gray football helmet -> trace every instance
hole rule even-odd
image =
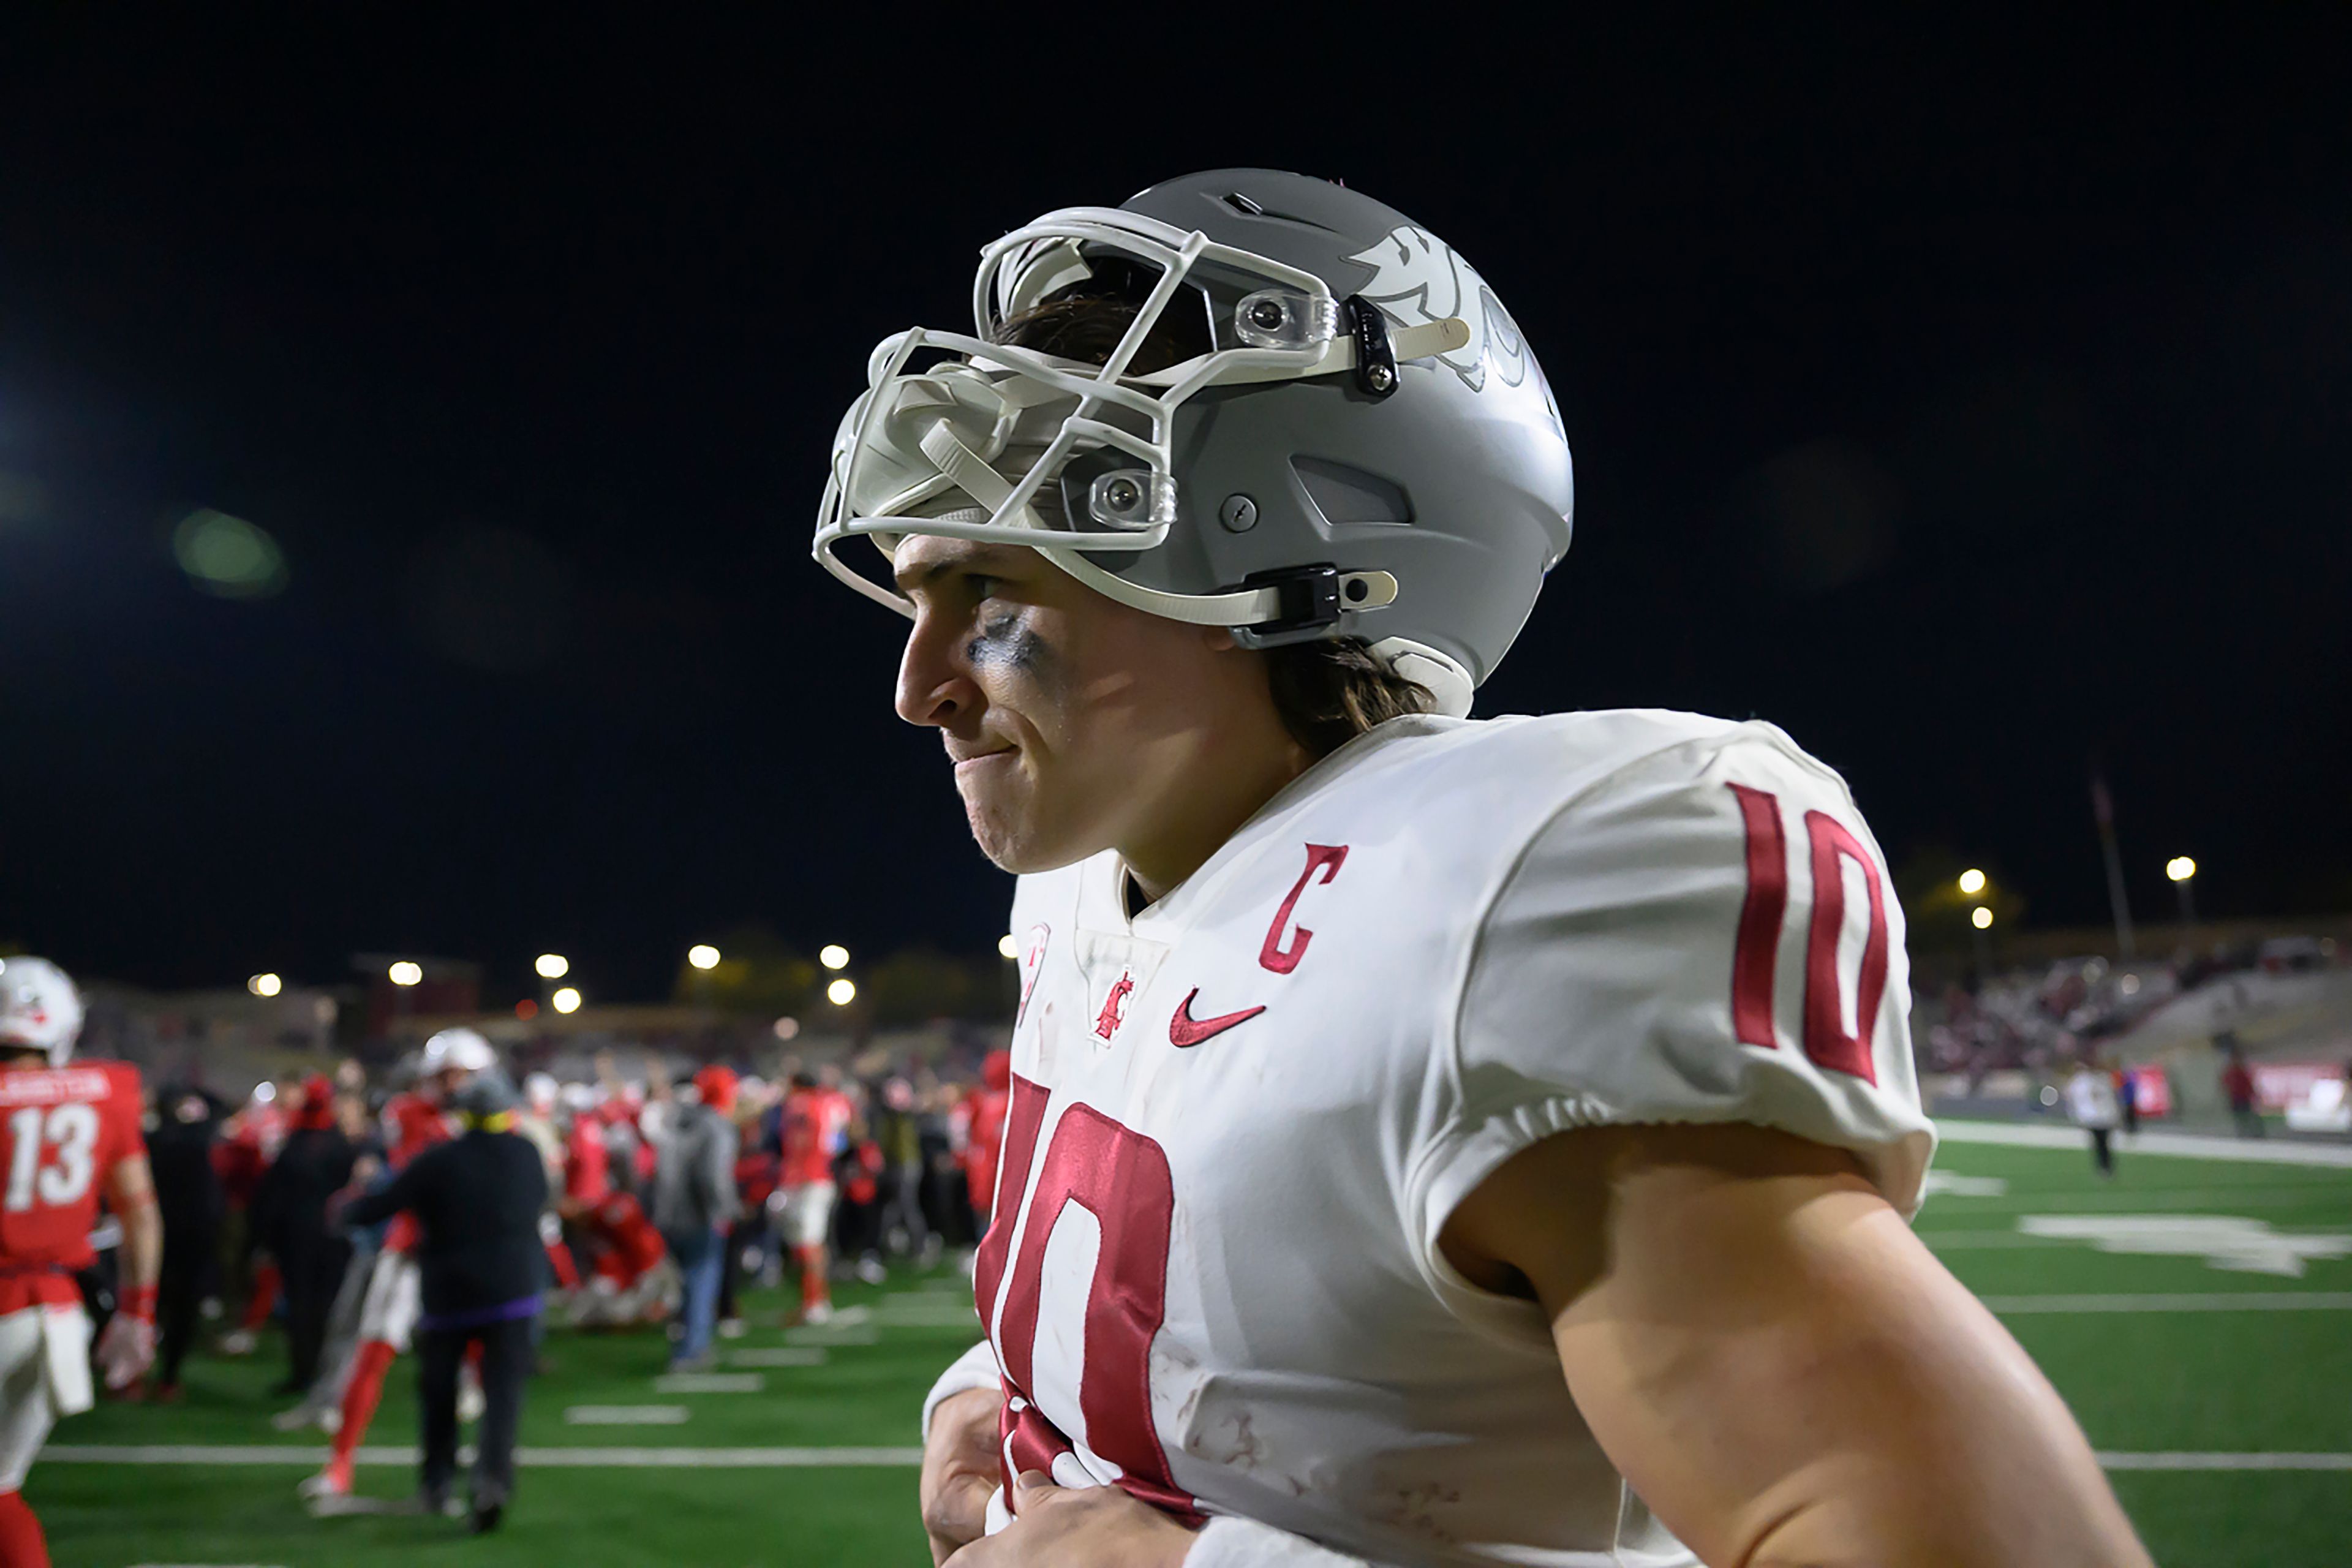
[[[869,384],[839,426],[814,541],[816,559],[863,594],[911,615],[907,600],[836,556],[847,535],[869,535],[887,556],[908,532],[1028,546],[1106,596],[1158,616],[1230,627],[1250,647],[1353,635],[1458,715],[1501,661],[1571,538],[1572,473],[1563,426],[1545,377],[1510,314],[1468,262],[1397,211],[1339,184],[1282,172],[1228,169],[1155,184],[1118,208],[1076,207],[1047,214],[982,250],[971,335],[916,328],[884,340],[869,359]],[[1120,277],[1141,308],[1118,346],[1101,366],[991,342],[1003,322],[1061,291]],[[1172,312],[1196,312],[1208,351],[1150,374],[1128,369],[1157,324]]]

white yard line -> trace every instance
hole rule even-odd
[[[911,1447],[790,1448],[585,1447],[523,1447],[517,1451],[518,1463],[528,1468],[808,1468],[919,1467],[922,1450]],[[138,1465],[261,1465],[313,1466],[324,1461],[325,1449],[274,1445],[245,1447],[53,1445],[43,1452],[40,1462]],[[2103,1452],[2096,1457],[2106,1469],[2123,1471],[2352,1471],[2352,1453]],[[360,1465],[414,1467],[414,1449],[389,1447],[362,1447],[356,1457]]]
[[[2352,1471],[2352,1453],[2236,1453],[2161,1452],[2125,1453],[2102,1452],[2096,1456],[2103,1467],[2110,1470],[2144,1471]]]
[[[2307,1291],[2304,1292],[2272,1292],[2007,1295],[1980,1297],[1982,1304],[1998,1314],[2088,1314],[2152,1312],[2273,1311],[2352,1311],[2352,1292]]]
[[[2143,1153],[2186,1158],[2352,1169],[2352,1144],[2300,1142],[2269,1139],[2257,1140],[2144,1130],[2136,1135],[2120,1136],[2115,1144],[2118,1154]],[[2087,1133],[2073,1125],[2044,1125],[1954,1120],[1936,1121],[1938,1137],[1946,1142],[2087,1150]]]
[[[531,1468],[771,1468],[920,1466],[923,1452],[918,1447],[642,1447],[524,1446],[517,1449],[517,1463]],[[326,1462],[326,1448],[289,1445],[218,1446],[202,1445],[52,1445],[42,1450],[38,1462],[76,1464],[268,1466],[315,1468]],[[362,1446],[354,1456],[357,1465],[415,1468],[417,1453],[412,1447]]]
[[[828,1352],[821,1347],[802,1348],[747,1348],[730,1352],[725,1359],[730,1366],[748,1368],[803,1367],[826,1364]]]

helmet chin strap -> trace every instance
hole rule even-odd
[[[1235,625],[1222,613],[1226,605],[1254,612],[1242,625],[1270,618],[1276,613],[1273,589],[1201,596],[1169,595],[1122,581],[1071,551],[1040,544],[1034,547],[1063,571],[1115,600],[1163,617],[1198,625]],[[1420,684],[1431,693],[1433,711],[1447,718],[1466,718],[1471,710],[1475,685],[1467,670],[1456,660],[1435,648],[1407,638],[1394,637],[1373,642],[1369,651],[1397,675]],[[993,482],[995,500],[988,506],[954,509],[936,514],[936,521],[985,522],[1013,487],[950,436],[949,439],[969,462],[955,458],[956,472],[940,466],[959,486],[971,494],[971,479],[985,489]],[[1386,590],[1377,602],[1392,603],[1397,592],[1394,577],[1384,572],[1360,574],[1380,580]],[[894,549],[901,536],[877,536],[877,542]],[[1048,533],[1034,512],[1028,512],[1028,524]],[[929,456],[932,444],[927,437],[923,447]]]

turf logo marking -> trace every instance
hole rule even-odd
[[[2081,1241],[2107,1253],[2203,1258],[2209,1267],[2221,1270],[2302,1278],[2311,1258],[2337,1259],[2352,1257],[2352,1233],[2279,1233],[2264,1221],[2237,1215],[2023,1215],[2017,1222],[2021,1233],[2054,1239]]]

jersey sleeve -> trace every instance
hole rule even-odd
[[[1935,1140],[1919,1105],[1910,1045],[1903,920],[1884,860],[1840,778],[1768,725],[1755,723],[1637,761],[1562,805],[1538,830],[1497,887],[1466,954],[1443,1110],[1408,1194],[1425,1263],[1434,1268],[1437,1236],[1456,1205],[1504,1160],[1550,1133],[1595,1124],[1749,1123],[1853,1151],[1892,1205],[1913,1211]]]
[[[100,1163],[101,1180],[121,1161],[147,1154],[142,1128],[144,1097],[142,1078],[137,1066],[126,1063],[109,1063],[105,1068],[110,1081],[107,1110],[104,1117],[105,1144]]]

